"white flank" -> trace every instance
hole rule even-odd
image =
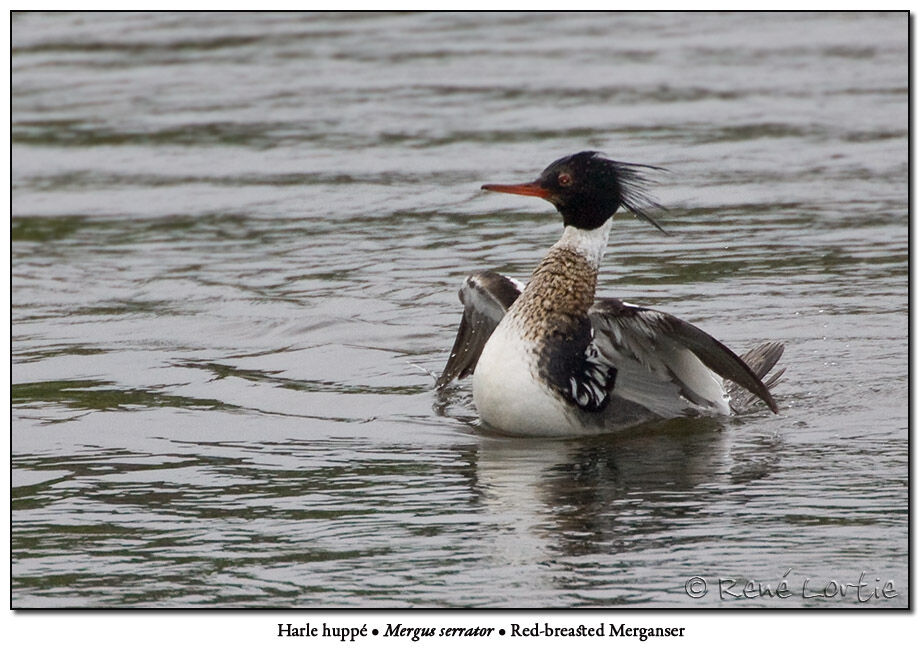
[[[570,436],[595,432],[581,429],[567,414],[567,405],[535,376],[533,364],[536,360],[533,349],[519,334],[511,320],[503,319],[487,342],[479,359],[473,377],[473,393],[475,406],[482,421],[486,424],[512,434],[538,436]]]

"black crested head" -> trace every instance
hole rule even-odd
[[[558,159],[546,168],[535,182],[518,185],[484,185],[482,189],[543,197],[554,205],[563,216],[564,224],[583,229],[590,230],[601,226],[621,207],[650,222],[662,232],[668,234],[648,212],[655,209],[664,209],[650,197],[646,190],[651,181],[644,174],[645,170],[662,171],[659,167],[620,162],[605,158],[597,151],[584,151]]]
[[[564,217],[564,224],[586,229],[593,229],[603,225],[621,206],[650,222],[664,232],[661,226],[647,213],[651,209],[662,208],[647,194],[646,187],[651,183],[644,174],[644,170],[656,170],[660,168],[615,161],[605,158],[597,151],[585,151],[558,159],[542,172],[538,182],[550,191],[549,199]]]

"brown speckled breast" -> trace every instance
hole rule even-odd
[[[508,316],[514,318],[518,329],[525,338],[537,342],[552,334],[577,330],[581,328],[594,301],[597,276],[597,271],[582,254],[565,247],[558,247],[551,250],[534,271],[525,290],[509,311]]]
[[[583,414],[596,413],[600,416],[610,403],[610,392],[616,378],[616,369],[598,361],[589,349],[592,342],[592,326],[587,312],[593,304],[597,277],[596,267],[579,252],[566,246],[553,247],[534,272],[526,289],[508,312],[519,335],[533,343],[533,376],[574,408],[571,412]]]

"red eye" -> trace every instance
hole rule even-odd
[[[564,186],[570,186],[572,183],[572,177],[567,173],[560,173],[558,176],[558,181],[559,185]]]

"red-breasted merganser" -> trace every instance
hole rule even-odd
[[[489,270],[469,276],[458,293],[465,310],[450,357],[436,387],[440,388],[473,372],[473,399],[482,423],[513,435],[570,436],[611,432],[653,419],[700,415],[727,415],[741,411],[760,398],[775,414],[778,408],[768,389],[776,384],[782,371],[762,381],[784,352],[781,342],[762,343],[740,358],[720,342],[698,328],[671,315],[611,298],[595,299],[598,268],[608,240],[614,213],[622,207],[662,228],[648,211],[659,206],[646,194],[643,170],[658,168],[610,160],[591,150],[560,158],[545,169],[536,181],[514,185],[483,184],[483,190],[541,197],[552,203],[563,216],[563,233],[532,274],[527,286]]]

